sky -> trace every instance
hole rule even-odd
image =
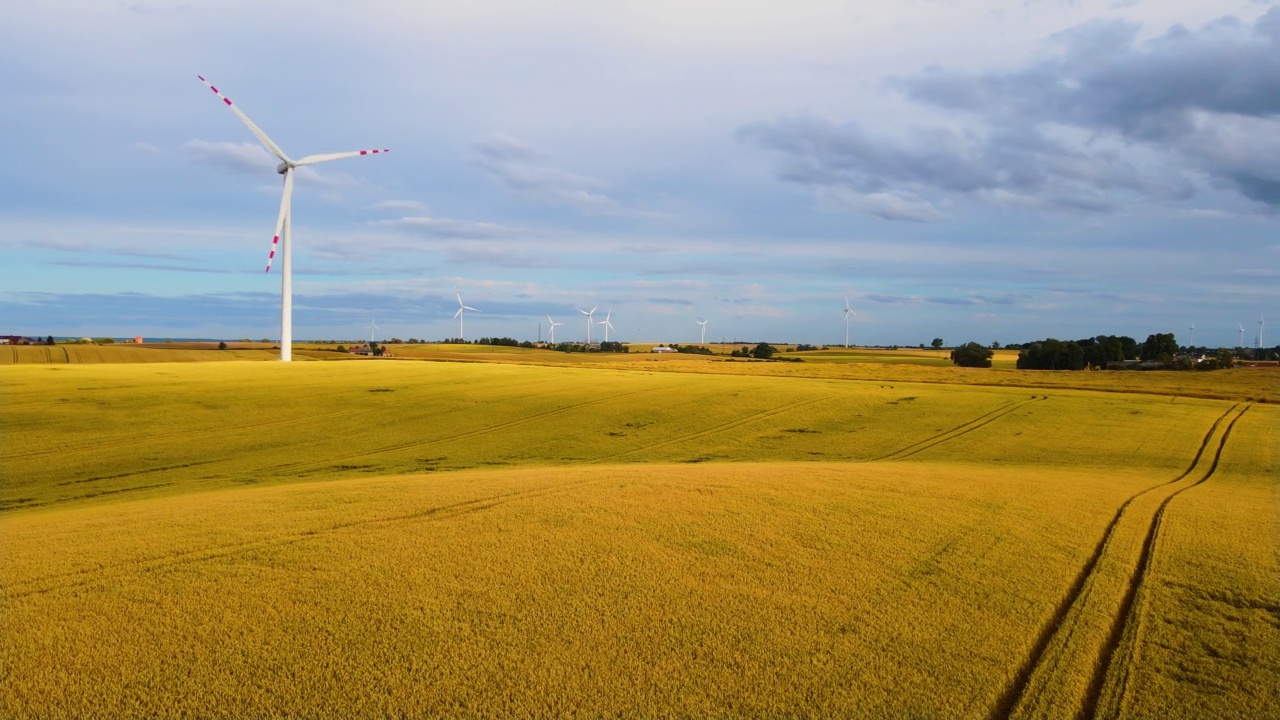
[[[585,337],[585,309],[611,313],[611,340],[696,343],[704,319],[707,340],[844,343],[846,297],[853,344],[1003,343],[1166,332],[1209,346],[1253,345],[1261,316],[1280,316],[1280,3],[1255,0],[906,0],[890,3],[825,0],[585,0],[324,2],[42,0],[0,4],[0,137],[5,138],[0,190],[0,334],[241,338],[279,338],[280,264],[263,273],[282,193],[275,160],[196,77],[206,76],[292,157],[376,147],[392,151],[302,169],[294,191],[294,338],[366,339],[376,319],[378,337],[442,339],[457,336],[455,291],[467,303],[466,335],[537,340],[553,317],[558,341]]]

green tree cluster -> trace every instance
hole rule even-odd
[[[949,356],[954,364],[961,367],[988,368],[992,366],[993,350],[985,347],[976,342],[970,342],[955,348]]]
[[[1018,369],[1081,370],[1085,367],[1084,350],[1079,344],[1073,341],[1065,341],[1049,338],[1042,341],[1033,342],[1020,351],[1016,365]]]

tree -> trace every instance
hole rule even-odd
[[[1140,356],[1143,361],[1150,361],[1171,362],[1178,351],[1178,347],[1174,333],[1150,334],[1142,346]]]
[[[942,338],[934,338],[931,343],[931,347],[934,349],[940,349],[944,346],[944,342]]]
[[[990,345],[989,347],[994,350],[995,349],[1001,349],[1001,344],[997,341],[993,341]]]
[[[1225,369],[1229,369],[1233,367],[1235,358],[1232,352],[1226,348],[1222,348],[1217,351],[1216,358],[1219,367]]]
[[[55,343],[54,339],[52,335],[49,335],[46,339],[44,344],[47,345],[54,345]]]
[[[1050,338],[1042,341],[1031,343],[1020,352],[1017,362],[1017,369],[1070,370],[1080,370],[1084,368],[1084,350],[1078,343]]]
[[[226,350],[228,346],[226,342],[224,341],[220,341],[217,347],[220,350]]]
[[[777,352],[777,348],[764,342],[760,342],[755,348],[751,350],[751,356],[757,359],[770,359]]]
[[[975,342],[969,342],[953,350],[950,355],[952,362],[956,365],[962,367],[987,368],[992,367],[993,350],[986,348]]]

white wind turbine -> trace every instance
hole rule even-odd
[[[1190,337],[1188,348],[1194,347],[1194,336],[1195,326],[1193,322],[1189,327]]]
[[[705,333],[706,325],[709,320],[695,320],[696,323],[700,325],[700,344],[705,344]]]
[[[1243,348],[1243,338],[1245,331],[1242,324],[1238,323],[1239,335],[1237,347]]]
[[[593,308],[589,311],[579,309],[578,311],[586,316],[586,343],[589,347],[591,343],[591,327],[593,323],[593,314],[598,306],[593,306]]]
[[[379,327],[375,324],[375,319],[371,318],[371,322],[368,327],[370,330],[370,345],[372,345],[375,339],[374,334]]]
[[[479,312],[476,308],[464,305],[459,292],[455,291],[456,298],[459,306],[453,318],[459,320],[459,339],[464,339],[463,330],[464,310],[470,310],[474,312]]]
[[[607,342],[609,341],[609,330],[614,329],[610,321],[611,313],[611,309],[607,311],[606,317],[603,321],[596,323],[604,326],[605,330],[605,336],[604,341]]]
[[[1258,328],[1257,346],[1260,351],[1264,346],[1264,339],[1265,319],[1261,315],[1258,323],[1259,329]]]
[[[564,323],[557,323],[548,315],[547,317],[549,324],[550,345],[555,345],[554,335],[554,331],[555,327],[562,325]]]
[[[291,313],[292,305],[291,266],[292,261],[291,244],[291,200],[295,168],[307,165],[347,158],[389,152],[385,149],[365,150],[309,155],[293,161],[256,125],[213,85],[202,76],[198,76],[249,129],[265,148],[281,161],[277,168],[277,173],[283,176],[284,191],[271,248],[266,267],[268,273],[282,237],[284,244],[280,247],[282,284],[280,360],[291,361],[292,331]]]
[[[849,346],[849,322],[851,316],[856,316],[856,312],[851,309],[847,295],[845,298],[844,318],[845,330],[845,341],[844,345],[847,349]]]

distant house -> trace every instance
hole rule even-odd
[[[17,345],[30,345],[41,344],[41,340],[23,336],[9,335],[0,336],[0,344]]]
[[[136,344],[143,344],[143,337],[141,336],[135,336],[132,341]]]
[[[352,354],[365,355],[372,355],[372,350],[370,346],[366,345],[355,345],[349,348],[348,352]]]
[[[677,351],[669,346],[659,345],[653,347],[650,352],[653,353],[672,353]]]

